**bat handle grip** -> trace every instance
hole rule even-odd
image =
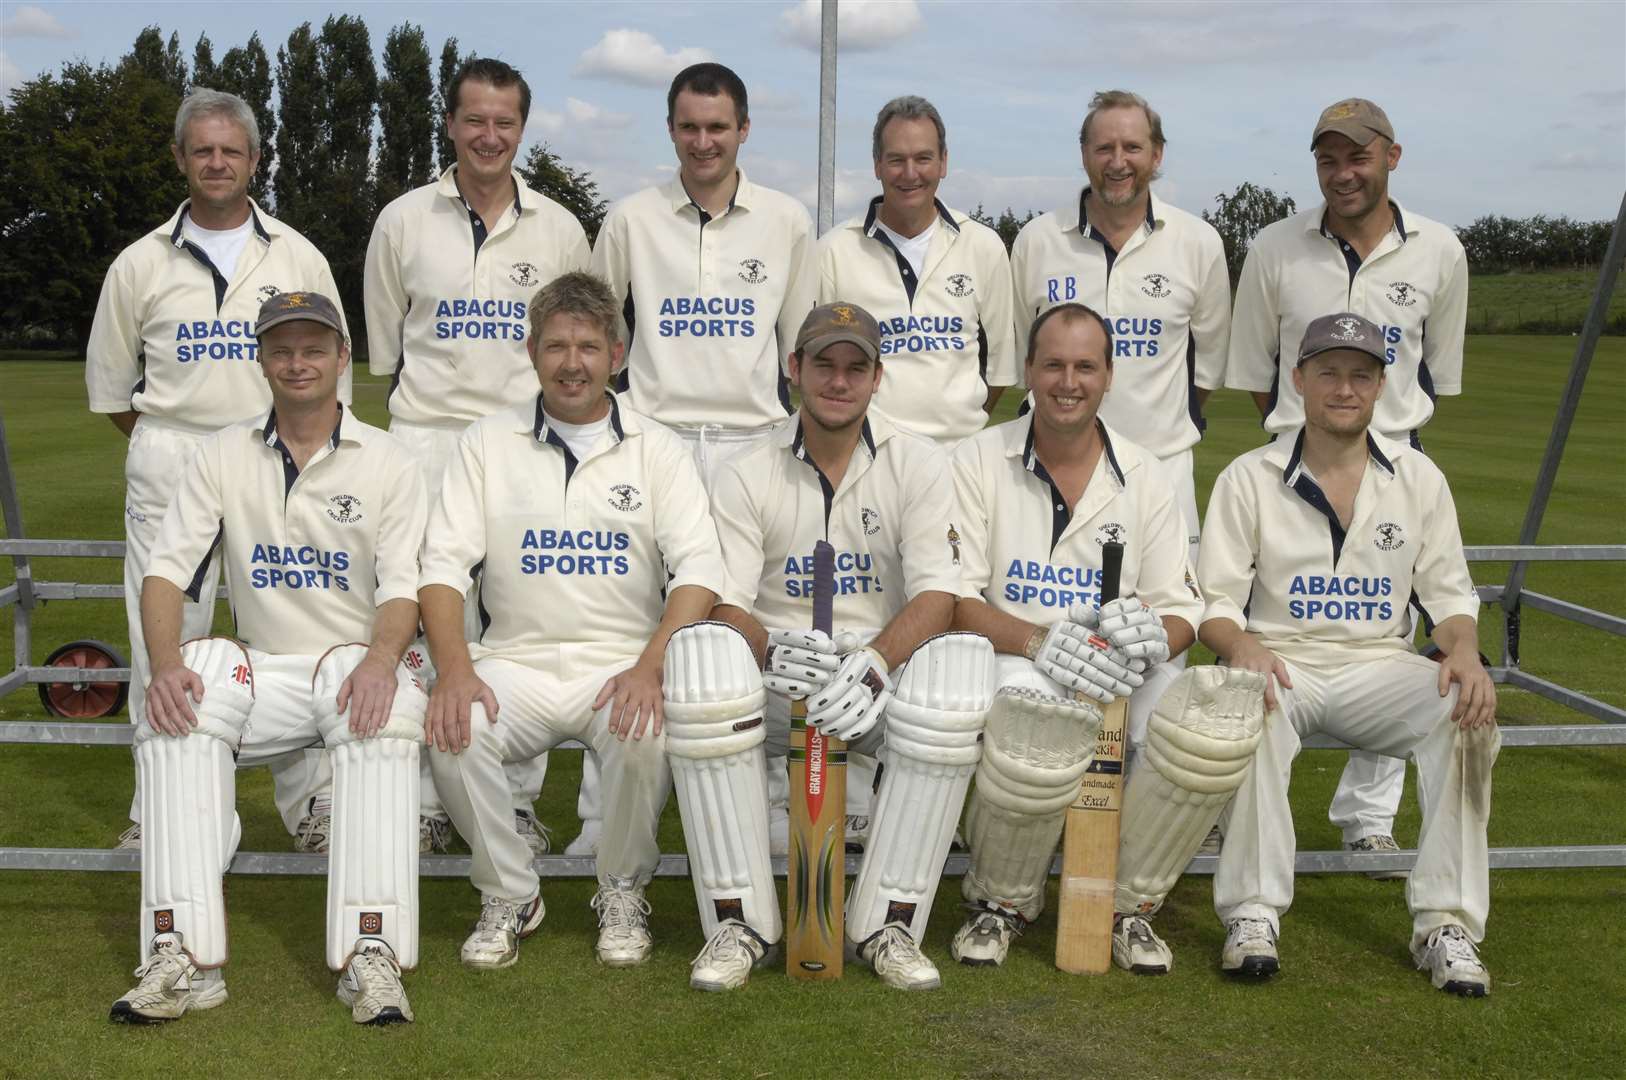
[[[1103,544],[1102,551],[1101,584],[1100,595],[1102,606],[1118,599],[1120,594],[1121,575],[1124,550],[1123,544],[1115,541],[1110,541]]]

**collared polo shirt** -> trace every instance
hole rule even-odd
[[[575,218],[559,204],[526,186],[515,172],[515,202],[489,231],[464,200],[456,184],[454,164],[434,182],[400,196],[381,211],[368,246],[364,283],[371,373],[393,377],[388,406],[394,419],[424,424],[469,422],[535,397],[536,377],[524,343],[529,333],[528,309],[538,290],[563,273],[589,268],[590,253],[585,233]]]
[[[622,302],[625,327],[631,338],[622,385],[630,406],[664,424],[689,427],[710,424],[733,428],[755,428],[783,419],[790,409],[780,370],[815,296],[814,242],[807,210],[790,196],[751,183],[741,169],[735,198],[726,212],[714,218],[692,201],[679,178],[625,198],[610,209],[598,238],[592,268],[609,282]]]
[[[804,449],[801,414],[782,423],[765,441],[723,463],[712,497],[728,575],[722,601],[745,610],[768,628],[804,628],[812,625],[813,547],[825,539],[837,550],[833,624],[836,629],[882,629],[909,601],[927,590],[959,595],[961,553],[953,488],[945,453],[931,440],[899,428],[883,415],[871,412],[839,486],[833,486]]]
[[[1272,393],[1273,405],[1263,426],[1278,436],[1304,424],[1303,404],[1290,379],[1306,326],[1317,317],[1346,311],[1364,316],[1382,328],[1388,359],[1386,385],[1375,407],[1372,429],[1402,440],[1430,420],[1437,395],[1460,395],[1469,275],[1463,247],[1451,229],[1392,203],[1396,226],[1365,259],[1325,228],[1325,204],[1267,226],[1252,243],[1237,289],[1226,383],[1230,388]]]
[[[1013,245],[1012,264],[1016,295],[1016,336],[1019,352],[1025,357],[1032,321],[1046,309],[1068,301],[1085,304],[1104,316],[1113,329],[1113,388],[1101,406],[1101,416],[1112,428],[1161,457],[1174,456],[1199,442],[1203,427],[1195,390],[1213,390],[1223,385],[1231,317],[1229,280],[1221,238],[1210,224],[1149,194],[1147,219],[1119,252],[1086,219],[1087,188],[1072,202],[1025,225]]]
[[[218,545],[224,552],[225,575],[239,641],[272,654],[319,655],[338,643],[371,641],[375,609],[391,599],[417,600],[418,552],[427,510],[420,468],[398,442],[341,407],[330,441],[298,470],[277,431],[276,413],[232,426],[203,439],[181,478],[178,491],[161,525],[147,573],[168,580],[196,600],[208,558]]]
[[[962,439],[982,429],[988,420],[983,408],[989,386],[1011,386],[1021,381],[1013,332],[1010,269],[1003,243],[993,230],[937,202],[938,220],[918,276],[878,223],[882,197],[877,196],[866,213],[828,232],[819,242],[819,304],[845,300],[866,309],[876,318],[881,332],[882,381],[872,405],[909,430],[940,440]]]
[[[314,291],[339,302],[338,290],[324,256],[304,237],[250,202],[251,233],[229,282],[200,247],[183,237],[183,216],[190,202],[183,204],[170,219],[123,250],[110,267],[103,284],[87,346],[85,376],[92,413],[136,412],[199,430],[211,431],[266,413],[272,399],[260,368],[254,328],[262,302],[279,292]],[[351,379],[347,369],[340,382],[340,399],[349,401]]]
[[[1204,620],[1224,618],[1260,636],[1262,644],[1291,660],[1331,665],[1412,649],[1408,603],[1418,605],[1428,626],[1458,614],[1476,618],[1479,605],[1464,556],[1454,503],[1442,472],[1426,455],[1404,443],[1368,433],[1368,464],[1357,493],[1349,527],[1345,530],[1302,458],[1304,434],[1301,427],[1236,459],[1219,475],[1209,501],[1199,560],[1199,576],[1207,603]]]

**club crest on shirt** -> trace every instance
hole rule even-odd
[[[1398,523],[1384,522],[1376,526],[1377,535],[1374,541],[1376,547],[1383,551],[1395,551],[1404,546],[1403,529]]]
[[[1386,296],[1390,301],[1398,306],[1405,307],[1413,306],[1416,302],[1415,287],[1409,283],[1402,281],[1390,282]]]
[[[622,483],[610,486],[611,496],[608,500],[610,506],[616,510],[629,513],[638,510],[643,505],[641,501],[641,492],[634,486]]]
[[[1098,527],[1096,541],[1100,546],[1108,542],[1123,543],[1127,535],[1127,531],[1122,524],[1114,522],[1107,522]]]
[[[957,273],[947,277],[946,291],[953,297],[963,297],[971,295],[974,291],[972,280],[969,274]]]
[[[878,511],[864,506],[861,510],[861,522],[865,535],[874,535],[880,530],[880,516]]]
[[[1170,280],[1167,275],[1155,273],[1143,276],[1142,292],[1149,297],[1161,299],[1171,295],[1168,285]]]
[[[961,537],[952,522],[948,525],[946,538],[950,549],[953,564],[957,566],[961,564],[960,543]]]
[[[280,293],[281,289],[275,285],[268,284],[259,288],[257,294],[262,304]]]
[[[766,266],[762,260],[755,258],[747,258],[740,261],[739,278],[750,284],[759,284],[767,281]]]
[[[520,286],[531,286],[537,284],[539,279],[538,268],[532,263],[522,261],[512,264],[509,276],[513,283]]]
[[[347,494],[340,494],[332,497],[328,500],[331,505],[326,510],[327,515],[333,520],[342,524],[350,524],[361,521],[363,515],[360,510],[361,500],[355,496]]]

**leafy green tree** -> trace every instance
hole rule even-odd
[[[407,22],[389,32],[384,51],[384,76],[379,84],[379,110],[380,132],[376,166],[376,200],[380,208],[405,192],[428,182],[434,154],[435,114],[429,52],[421,28]]]
[[[172,32],[166,43],[159,27],[150,24],[139,33],[132,50],[124,59],[134,64],[151,77],[170,86],[177,96],[184,95],[188,86],[188,75],[185,61],[182,56],[178,33]]]
[[[1216,229],[1222,239],[1232,286],[1238,281],[1249,246],[1258,232],[1266,226],[1295,212],[1295,202],[1290,196],[1279,196],[1270,188],[1244,182],[1231,195],[1219,194],[1215,196],[1217,210],[1201,212],[1201,218]]]
[[[199,36],[194,49],[190,83],[191,88],[202,87],[212,89],[223,89],[220,85],[220,71],[214,60],[212,43],[205,32]]]
[[[279,99],[278,126],[275,137],[275,153],[279,163],[273,182],[278,216],[298,227],[314,213],[307,205],[319,200],[329,171],[327,149],[323,138],[322,121],[325,102],[321,79],[321,62],[315,36],[309,22],[293,29],[285,45],[278,47],[276,83]]]
[[[1018,218],[1008,206],[997,219],[987,213],[981,203],[969,215],[972,219],[991,228],[1000,236],[1009,253],[1022,227],[1039,215],[1036,211],[1030,210],[1025,216]]]
[[[528,186],[560,203],[576,217],[591,241],[595,241],[608,207],[608,201],[601,197],[597,184],[588,172],[565,165],[546,143],[533,145],[519,169]]]
[[[220,62],[217,88],[244,98],[255,115],[261,138],[261,164],[250,185],[250,195],[262,205],[269,206],[271,202],[271,177],[276,156],[275,138],[278,128],[277,117],[271,106],[273,82],[269,58],[257,33],[252,33],[245,46],[229,48]]]
[[[467,58],[460,58],[457,38],[451,37],[444,43],[439,63],[437,83],[434,104],[437,171],[442,172],[456,162],[455,149],[445,130],[445,118],[450,106],[448,99],[451,83],[464,59],[473,59],[474,53]]]

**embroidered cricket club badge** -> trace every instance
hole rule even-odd
[[[1096,541],[1100,546],[1108,542],[1123,543],[1128,532],[1122,524],[1114,522],[1107,522],[1098,527]]]
[[[952,522],[948,525],[946,537],[950,549],[953,564],[957,566],[961,563],[960,543],[961,537]]]
[[[1390,302],[1402,307],[1412,306],[1416,303],[1415,288],[1412,284],[1402,281],[1397,281],[1389,283],[1386,295]]]
[[[755,258],[747,258],[740,261],[739,277],[749,284],[761,284],[767,280],[766,266],[762,259]]]
[[[1376,526],[1375,546],[1380,550],[1388,552],[1398,550],[1404,546],[1403,528],[1398,524],[1390,522],[1383,522]]]
[[[880,530],[880,516],[878,511],[864,506],[861,510],[861,523],[865,535],[874,535]]]
[[[358,497],[347,494],[340,494],[332,497],[328,500],[330,505],[326,510],[327,515],[333,520],[342,524],[352,524],[360,521],[363,516],[360,509],[361,501]]]
[[[1333,336],[1342,341],[1359,341],[1363,339],[1362,331],[1358,320],[1350,317],[1344,317],[1335,320],[1336,331]]]
[[[382,913],[375,911],[364,911],[359,913],[358,930],[361,935],[375,936],[382,933],[383,925]]]
[[[1168,276],[1160,273],[1144,275],[1141,290],[1147,296],[1157,299],[1168,298],[1172,293],[1168,287],[1170,280]]]
[[[844,326],[855,324],[855,312],[853,307],[848,305],[836,305],[830,309],[836,324]]]
[[[536,285],[539,280],[538,268],[532,263],[522,261],[512,264],[509,276],[513,283],[520,286],[529,286]]]
[[[302,292],[285,293],[284,305],[289,308],[301,308],[309,306],[309,301],[306,293]]]
[[[962,273],[956,273],[947,278],[946,290],[949,295],[956,297],[965,297],[970,295],[975,291],[970,275]]]
[[[262,304],[280,293],[281,289],[277,286],[268,284],[259,288],[256,293]]]
[[[609,505],[616,510],[629,513],[640,509],[643,504],[641,500],[641,492],[634,486],[625,483],[612,485],[610,489]]]

